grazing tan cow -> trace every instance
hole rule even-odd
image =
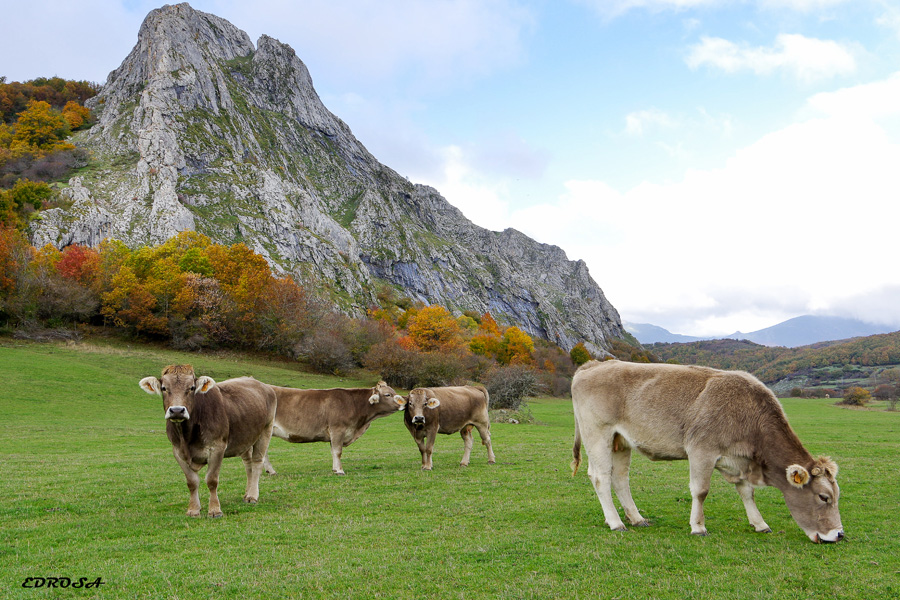
[[[333,461],[332,469],[335,474],[345,475],[341,462],[342,450],[363,435],[373,420],[393,413],[403,408],[404,399],[382,380],[372,388],[300,389],[272,386],[278,398],[278,408],[272,435],[293,443],[330,442]],[[274,474],[275,470],[266,455],[264,467],[268,473]]]
[[[793,518],[813,542],[836,542],[845,536],[838,509],[839,489],[836,479],[837,465],[827,457],[813,458],[792,430],[778,400],[766,386],[747,373],[692,366],[590,361],[577,370],[571,383],[575,423],[573,474],[578,471],[582,441],[589,460],[588,474],[601,503],[606,523],[614,530],[626,529],[612,501],[612,486],[631,525],[649,525],[637,510],[631,495],[628,474],[632,447],[653,460],[689,459],[691,502],[691,534],[706,535],[703,507],[713,470],[718,469],[729,482],[735,484],[751,524],[758,533],[771,531],[756,507],[753,489],[771,485],[781,490]]]
[[[219,474],[223,458],[241,456],[246,468],[247,480],[244,502],[257,503],[259,495],[258,484],[271,435],[276,409],[276,396],[271,387],[250,377],[242,377],[217,383],[208,376],[196,377],[190,365],[170,365],[163,370],[161,380],[151,376],[142,379],[138,385],[148,393],[162,395],[165,414],[167,435],[172,444],[174,456],[185,474],[190,495],[188,516],[196,517],[200,516],[199,483],[198,471],[207,464],[206,483],[210,492],[208,516],[219,517],[223,516],[217,493]]]
[[[417,388],[411,391],[407,400],[404,416],[404,423],[418,445],[422,458],[422,470],[432,470],[432,455],[436,434],[451,434],[459,431],[464,442],[464,453],[460,465],[468,466],[471,452],[474,442],[472,427],[477,428],[483,444],[487,447],[489,465],[495,463],[495,456],[492,449],[490,433],[490,423],[488,413],[489,398],[487,390],[482,386],[455,386],[434,388]]]

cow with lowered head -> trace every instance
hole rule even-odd
[[[688,459],[692,507],[690,519],[691,534],[707,535],[703,509],[713,471],[718,469],[729,482],[735,484],[751,525],[758,532],[771,532],[754,502],[754,487],[775,486],[782,492],[792,517],[813,542],[836,542],[845,536],[838,508],[837,465],[828,457],[813,458],[793,431],[776,396],[763,384],[748,373],[693,366],[590,361],[577,370],[571,383],[575,422],[573,474],[579,469],[582,442],[589,458],[588,475],[600,500],[606,523],[613,531],[626,529],[613,504],[611,487],[615,492],[631,525],[646,525],[631,496],[628,474],[632,447],[653,460]]]
[[[412,389],[408,397],[404,414],[404,422],[417,444],[421,453],[423,470],[431,470],[433,449],[437,433],[450,434],[459,432],[464,442],[464,454],[460,462],[461,466],[468,466],[474,439],[472,432],[473,427],[477,429],[483,444],[487,447],[489,465],[495,463],[495,457],[492,449],[490,433],[490,423],[488,413],[489,398],[487,390],[482,386],[453,386],[451,387],[425,388]]]
[[[167,435],[172,445],[175,458],[185,474],[190,495],[188,516],[199,517],[201,507],[198,490],[200,469],[207,464],[206,484],[210,492],[208,516],[221,517],[222,513],[217,493],[219,474],[223,458],[241,456],[246,469],[247,481],[244,502],[257,503],[259,495],[258,485],[271,435],[276,411],[276,396],[271,387],[250,377],[231,379],[218,383],[208,376],[197,377],[191,365],[170,365],[163,370],[161,378],[146,377],[138,383],[145,392],[162,396],[165,414]]]
[[[364,434],[373,420],[392,414],[403,408],[404,400],[383,380],[371,388],[302,389],[272,386],[279,402],[272,435],[293,443],[324,442],[330,443],[333,462],[332,469],[335,474],[344,475],[341,459],[343,449]],[[267,473],[274,475],[275,471],[266,455],[264,467]]]

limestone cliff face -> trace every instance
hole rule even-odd
[[[495,233],[474,225],[434,189],[411,183],[373,158],[347,127],[321,103],[306,67],[289,46],[263,35],[254,47],[247,34],[220,18],[181,4],[151,11],[141,27],[136,46],[90,104],[99,122],[77,142],[94,152],[94,165],[70,181],[64,192],[73,202],[71,208],[46,210],[31,231],[35,245],[97,244],[105,237],[119,238],[131,245],[162,242],[181,230],[198,230],[220,243],[244,242],[281,270],[293,272],[331,294],[346,310],[359,312],[373,301],[374,279],[387,281],[414,298],[460,310],[485,311],[569,349],[580,340],[597,350],[625,335],[618,315],[591,277],[583,261],[571,262],[560,248],[541,244],[512,229]]]

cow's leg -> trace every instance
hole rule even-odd
[[[478,431],[482,441],[482,444],[486,447],[488,454],[488,463],[493,465],[496,461],[492,448],[490,432],[490,424],[485,425],[474,425]]]
[[[649,521],[642,517],[635,504],[631,494],[629,476],[631,453],[631,448],[625,445],[620,437],[616,437],[613,442],[612,463],[612,485],[626,516],[631,524],[637,526],[649,526]]]
[[[690,478],[690,490],[692,497],[692,505],[690,521],[692,535],[709,535],[705,526],[705,518],[703,508],[703,504],[709,492],[711,477],[718,457],[701,453],[692,453],[688,449],[688,454]]]
[[[263,468],[266,473],[270,475],[274,475],[277,474],[269,459],[268,454],[266,454],[263,460]]]
[[[426,459],[426,452],[425,435],[424,431],[420,430],[416,430],[414,434],[414,439],[420,452],[422,464],[422,469],[428,469],[428,462]]]
[[[182,469],[185,475],[190,498],[187,515],[191,517],[199,517],[201,506],[199,496],[199,477],[198,472],[202,465],[197,465],[196,470],[192,464],[181,459],[177,452],[175,452],[175,457],[179,465]]]
[[[244,461],[247,472],[247,486],[243,500],[248,503],[254,504],[258,502],[259,494],[259,482],[265,463],[268,462],[267,452],[269,443],[271,439],[272,428],[272,424],[270,423],[257,441],[242,457]]]
[[[590,438],[593,443],[584,445],[589,460],[588,475],[596,491],[604,514],[605,521],[611,530],[625,531],[626,528],[619,515],[613,502],[611,486],[613,465],[612,454],[612,448],[614,433],[613,429],[605,429],[592,432]]]
[[[214,449],[210,452],[206,477],[206,484],[209,490],[210,494],[208,513],[208,517],[223,517],[217,493],[219,474],[224,456],[225,447],[224,447]]]
[[[464,453],[460,463],[461,466],[468,466],[472,449],[474,444],[474,438],[472,434],[472,425],[467,425],[460,430],[460,434],[464,442]]]
[[[341,459],[343,446],[343,440],[334,432],[332,432],[330,441],[333,464],[332,469],[335,474],[340,475],[346,475],[342,467]]]
[[[754,528],[756,532],[765,533],[770,533],[771,529],[764,520],[755,503],[754,496],[754,490],[752,484],[746,480],[740,480],[736,485],[736,489],[742,500],[750,523]]]
[[[432,458],[434,445],[436,440],[438,429],[436,425],[433,430],[428,431],[425,436],[425,451],[423,455],[423,470],[433,470],[433,465]]]

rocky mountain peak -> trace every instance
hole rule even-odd
[[[71,208],[46,210],[30,231],[35,245],[98,244],[105,236],[121,239],[130,245],[159,243],[184,230],[198,230],[220,243],[244,242],[282,271],[290,272],[329,295],[347,312],[362,313],[374,300],[376,279],[395,286],[401,294],[456,310],[490,311],[494,316],[568,348],[583,340],[597,352],[625,334],[618,316],[581,261],[571,262],[560,248],[538,243],[517,231],[492,232],[476,226],[432,188],[413,184],[376,160],[318,97],[308,70],[291,47],[263,34],[255,48],[248,35],[228,22],[182,3],[153,10],[142,24],[135,47],[90,103],[99,122],[75,141],[93,152],[95,164],[70,182],[63,192],[73,200]]]

